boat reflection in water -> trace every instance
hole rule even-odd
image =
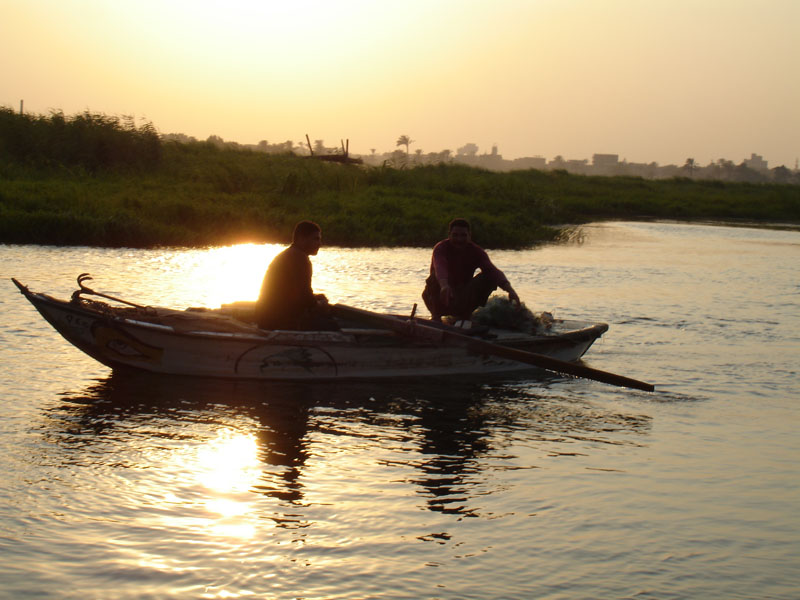
[[[156,501],[159,493],[168,492],[161,500],[169,504],[199,504],[226,517],[258,510],[253,497],[275,498],[283,509],[270,508],[271,518],[282,527],[305,527],[313,517],[301,508],[334,501],[343,493],[371,495],[381,480],[421,493],[429,510],[478,516],[474,499],[492,491],[486,473],[491,457],[502,452],[524,428],[524,439],[539,441],[545,453],[561,452],[563,443],[582,440],[619,445],[621,433],[647,433],[650,424],[647,418],[623,414],[550,394],[547,380],[538,380],[535,386],[509,379],[494,383],[447,379],[422,383],[284,383],[187,378],[149,374],[114,373],[78,394],[69,394],[49,412],[45,434],[69,464],[89,462],[95,468],[131,468],[137,475],[127,480],[160,489],[146,494]],[[154,482],[146,473],[154,469],[162,475]],[[162,489],[163,478],[171,483]]]

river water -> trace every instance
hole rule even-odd
[[[584,364],[654,383],[654,394],[564,377],[305,385],[203,381],[115,374],[64,342],[21,296],[8,278],[14,276],[34,290],[66,298],[81,272],[93,274],[92,288],[135,301],[181,308],[256,298],[265,266],[280,247],[247,245],[221,248],[145,250],[0,246],[0,361],[0,598],[411,598],[484,599],[696,598],[789,599],[800,595],[800,232],[662,223],[607,223],[587,226],[573,243],[490,253],[531,309],[561,317],[606,321],[611,329],[585,356]],[[430,256],[427,249],[323,250],[315,259],[315,288],[333,300],[367,308],[407,313],[418,300]]]

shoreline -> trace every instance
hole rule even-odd
[[[737,221],[677,219],[611,218],[588,221],[584,223],[555,226],[559,233],[556,239],[545,239],[537,241],[530,245],[517,248],[497,248],[489,246],[481,246],[488,250],[525,251],[546,244],[570,244],[576,237],[580,237],[580,230],[584,227],[606,223],[656,223],[757,229],[800,232],[800,223],[763,223],[751,221]],[[14,242],[0,242],[0,246],[27,246],[61,248],[71,247],[132,249],[141,250],[174,249],[202,249],[231,246],[242,244],[288,244],[290,240],[243,240],[226,243],[186,245],[156,244],[147,246],[129,245],[108,245],[56,243]],[[324,243],[324,246],[330,248],[374,250],[383,249],[421,249],[432,248],[432,246],[408,245],[401,244],[387,245],[367,245],[361,246],[342,244]]]
[[[344,248],[431,247],[447,236],[447,223],[456,216],[469,219],[475,242],[487,249],[522,249],[562,239],[570,228],[597,221],[658,221],[662,220],[797,230],[800,226],[800,186],[678,179],[648,180],[632,177],[604,177],[532,170],[498,173],[456,164],[429,165],[408,169],[376,168],[306,160],[296,156],[220,150],[206,144],[164,144],[158,165],[92,171],[55,165],[34,167],[11,163],[0,164],[0,243],[72,246],[153,248],[158,247],[204,247],[247,243],[288,243],[295,223],[308,218],[322,225],[325,245]]]

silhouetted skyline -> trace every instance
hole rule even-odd
[[[165,134],[163,139],[187,143],[202,141],[224,147],[270,153],[291,152],[302,155],[314,154],[343,155],[347,152],[350,157],[358,159],[371,166],[386,165],[401,168],[435,164],[462,164],[502,172],[527,169],[550,170],[562,170],[575,174],[609,176],[630,176],[654,179],[681,177],[729,181],[770,182],[800,184],[800,170],[797,163],[792,167],[781,165],[771,167],[764,157],[756,153],[737,161],[722,157],[704,164],[689,156],[680,164],[660,164],[655,161],[635,162],[611,153],[593,153],[590,159],[566,158],[558,154],[551,159],[538,155],[509,159],[504,158],[496,145],[490,151],[481,153],[477,144],[469,143],[459,147],[455,153],[448,149],[428,152],[418,148],[412,154],[405,142],[412,143],[411,136],[404,135],[397,139],[396,146],[404,146],[393,151],[379,152],[375,149],[368,154],[349,154],[349,140],[342,140],[340,146],[330,146],[318,138],[309,149],[310,140],[296,143],[290,140],[274,143],[263,140],[256,144],[242,144],[213,135],[203,141],[184,134]]]

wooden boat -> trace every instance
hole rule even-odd
[[[381,314],[333,304],[334,313],[342,326],[341,331],[310,331],[262,330],[242,317],[242,302],[219,309],[193,309],[181,310],[139,305],[90,290],[82,283],[91,278],[85,273],[78,278],[79,287],[70,300],[57,299],[46,294],[30,291],[25,285],[12,278],[22,294],[65,339],[96,360],[115,369],[136,369],[157,373],[228,378],[276,380],[326,380],[412,377],[516,372],[538,366],[548,369],[584,376],[585,372],[606,373],[574,364],[608,328],[607,324],[557,320],[533,334],[489,328],[482,337],[465,335],[465,330],[421,319]],[[123,305],[82,297],[90,293]]]

